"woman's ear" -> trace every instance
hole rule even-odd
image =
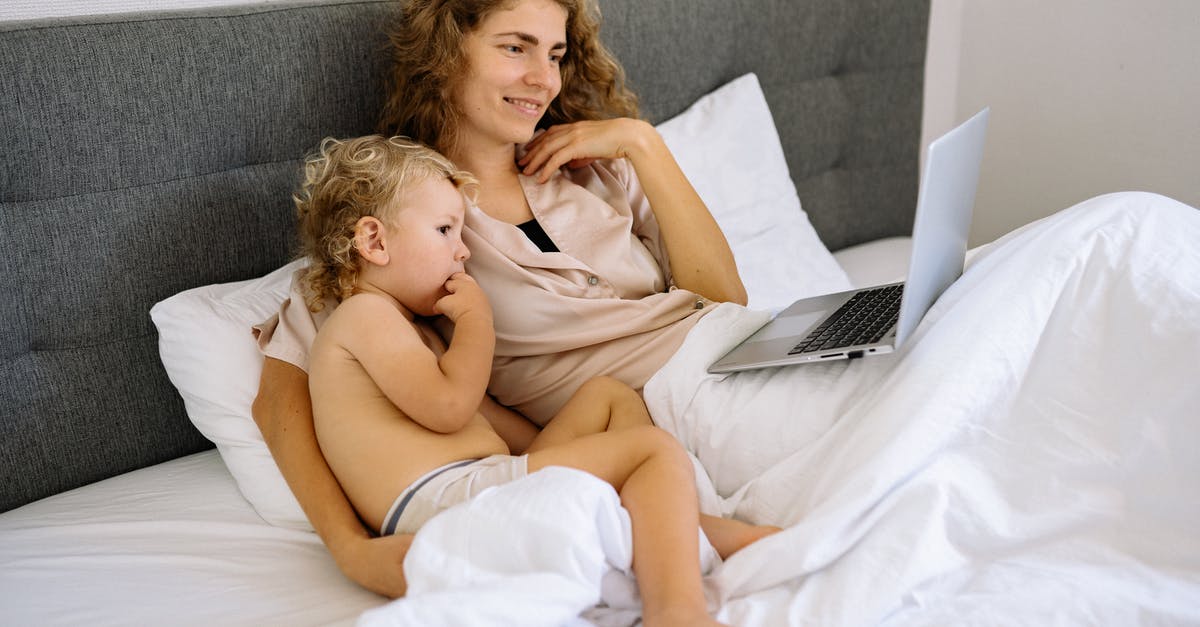
[[[389,260],[389,255],[385,240],[386,230],[384,225],[378,218],[370,216],[364,216],[356,222],[354,230],[354,245],[360,257],[369,263],[377,265],[386,265]]]

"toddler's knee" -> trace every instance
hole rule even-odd
[[[649,423],[649,414],[639,393],[628,385],[614,378],[603,376],[591,378],[581,386],[579,393],[587,396],[594,402],[606,404],[612,412],[619,413],[625,416],[623,423],[628,424],[630,416],[644,416],[646,422]]]
[[[631,428],[632,436],[652,454],[662,457],[668,457],[686,465],[690,468],[691,463],[682,444],[672,435],[661,428],[651,425],[644,425]]]
[[[580,386],[581,392],[606,398],[613,402],[633,398],[640,399],[636,391],[626,384],[614,378],[607,376],[598,376],[590,379]]]

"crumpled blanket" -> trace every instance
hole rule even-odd
[[[1200,620],[1200,453],[1200,212],[1159,195],[1128,193],[1098,197],[1013,232],[975,255],[963,276],[939,299],[905,347],[889,355],[728,375],[708,375],[705,368],[763,322],[764,314],[725,304],[699,322],[677,353],[645,387],[645,398],[657,423],[679,437],[699,462],[698,482],[705,511],[788,528],[712,565],[705,582],[716,618],[737,625],[1199,624]],[[418,536],[406,564],[411,596],[363,615],[363,624],[635,624],[637,598],[628,575],[629,536],[615,493],[582,473],[554,469],[496,490],[434,519]]]
[[[629,624],[639,616],[640,603],[632,570],[632,537],[630,519],[615,490],[607,483],[583,471],[552,466],[509,484],[488,489],[472,500],[438,515],[421,528],[404,563],[410,589],[406,597],[362,614],[359,625],[391,625],[552,626],[593,623],[578,616],[600,604],[604,607],[593,613],[593,620],[615,624]],[[702,567],[708,572],[719,558],[700,531]]]

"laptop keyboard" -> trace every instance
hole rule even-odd
[[[877,342],[897,323],[903,284],[897,284],[861,291],[850,299],[790,351],[789,355],[816,352]]]

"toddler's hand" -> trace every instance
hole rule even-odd
[[[492,310],[485,294],[474,279],[465,273],[460,272],[452,275],[446,282],[445,286],[449,294],[438,300],[435,304],[435,310],[456,323],[465,316],[472,314],[483,315],[490,325],[492,318]]]

